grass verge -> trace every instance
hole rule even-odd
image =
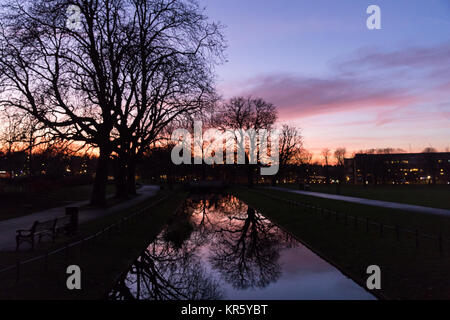
[[[450,189],[450,185],[367,185],[367,186],[348,184],[341,185],[340,195],[356,197],[377,200],[396,202],[415,205],[446,209],[450,209],[450,203],[449,199]],[[338,194],[336,184],[313,184],[309,191],[323,193],[334,194]],[[286,184],[279,186],[298,190],[298,185]]]
[[[89,200],[92,189],[92,185],[81,185],[83,186],[66,187],[44,192],[4,192],[0,193],[0,200],[2,204],[0,208],[0,221],[15,218],[53,208],[65,206],[71,203]],[[108,185],[106,191],[107,195],[113,195],[115,191],[115,185]],[[114,199],[110,199],[108,204],[111,205]]]
[[[146,203],[147,204],[155,201],[159,198],[169,194],[171,198],[151,208],[137,218],[134,222],[128,223],[123,228],[107,234],[90,243],[86,243],[83,247],[74,247],[65,252],[50,257],[46,264],[44,259],[20,267],[21,273],[20,280],[16,283],[15,271],[0,275],[0,299],[101,299],[106,297],[107,292],[113,285],[119,274],[126,270],[142,251],[158,234],[168,219],[187,196],[186,192],[176,191],[162,191]],[[120,213],[84,223],[80,228],[79,238],[89,235],[102,229],[134,211],[137,207]],[[69,291],[66,286],[67,275],[66,270],[69,265],[79,265],[82,271],[82,290],[76,291]],[[50,248],[42,245],[33,255],[41,254]],[[65,245],[61,241],[54,246],[60,247]],[[3,261],[8,260],[3,254]],[[70,242],[76,241],[73,237]],[[10,253],[11,259],[14,253]],[[143,207],[144,203],[138,206]]]
[[[379,265],[382,273],[382,289],[380,293],[388,299],[450,299],[450,279],[447,275],[447,271],[450,265],[450,257],[448,253],[441,254],[436,250],[435,243],[423,241],[417,249],[415,243],[410,237],[404,237],[397,241],[393,235],[386,231],[381,238],[377,229],[367,232],[365,226],[361,225],[345,224],[342,218],[338,220],[304,210],[300,207],[293,207],[286,203],[274,200],[249,189],[235,188],[229,191],[255,208],[307,244],[323,257],[337,265],[345,273],[364,286],[368,276],[366,272],[368,265]],[[294,195],[284,192],[277,192],[270,190],[271,195],[277,194],[285,198],[299,199]]]

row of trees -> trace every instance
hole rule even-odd
[[[98,161],[91,203],[97,205],[104,204],[109,161],[116,157],[119,168],[117,177],[118,195],[123,196],[135,192],[135,163],[159,138],[169,124],[178,119],[199,113],[215,100],[213,66],[222,61],[225,47],[220,25],[211,23],[194,1],[146,0],[101,0],[95,1],[40,0],[36,1],[8,1],[2,6],[0,32],[0,106],[6,111],[21,110],[39,125],[34,127],[53,140],[76,142],[80,148],[89,147],[98,151]],[[67,8],[74,5],[79,14],[77,24],[68,23]]]

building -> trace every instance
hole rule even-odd
[[[450,184],[450,152],[444,153],[407,153],[385,154],[356,154],[354,158],[350,159],[345,159],[346,175],[346,180],[348,183],[363,184]]]

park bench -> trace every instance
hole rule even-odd
[[[42,222],[35,221],[30,229],[26,230],[26,229],[17,230],[16,241],[16,251],[18,250],[21,243],[26,242],[30,243],[32,249],[34,249],[35,241],[35,237],[37,236],[40,242],[43,237],[47,236],[51,237],[53,242],[61,231],[68,232],[70,228],[71,222],[71,217],[69,216],[62,217]]]

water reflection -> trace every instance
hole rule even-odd
[[[338,298],[324,283],[331,283],[331,287],[338,290],[344,288],[347,292],[341,293],[342,298],[372,298],[369,294],[345,277],[337,270],[308,250],[266,218],[233,196],[213,195],[203,195],[190,197],[157,238],[137,260],[131,267],[127,274],[117,283],[110,295],[110,299],[175,300],[240,299],[275,299],[279,298],[292,299],[308,298],[308,291],[302,289],[300,284],[309,285],[310,296],[314,298]],[[317,293],[311,285],[312,278],[324,290]],[[283,291],[288,293],[288,297],[277,297]],[[293,278],[300,282],[290,287]]]

